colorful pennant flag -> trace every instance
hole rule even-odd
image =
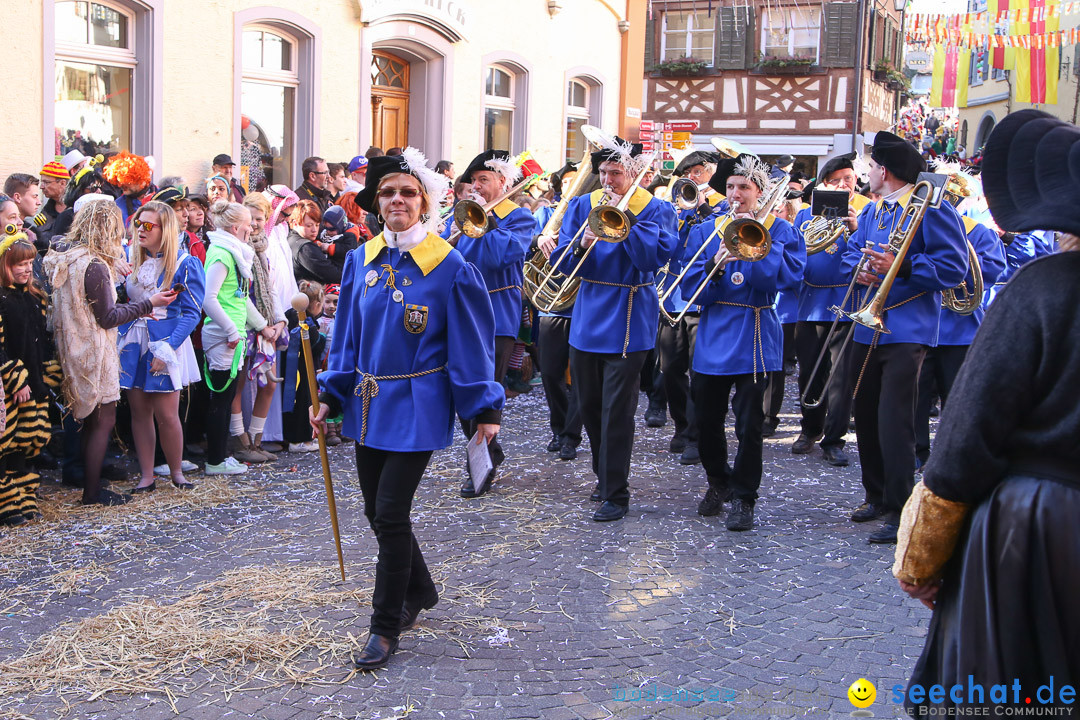
[[[971,51],[960,47],[938,44],[935,49],[931,89],[929,104],[934,107],[967,107]]]

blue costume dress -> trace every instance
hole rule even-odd
[[[121,388],[165,393],[177,391],[200,378],[190,336],[200,322],[205,290],[205,273],[199,260],[181,250],[178,254],[177,264],[170,286],[182,284],[186,287],[169,306],[154,309],[150,316],[142,317],[119,327],[118,336]],[[137,272],[132,273],[126,280],[127,293],[132,303],[143,300],[160,291],[165,280],[162,256],[146,258]],[[158,375],[149,369],[155,357],[165,362],[168,370]]]

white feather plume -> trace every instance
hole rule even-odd
[[[500,175],[504,180],[507,187],[513,185],[521,176],[521,170],[515,163],[513,158],[503,159],[496,157],[484,163],[486,167]]]
[[[636,158],[632,156],[633,144],[627,141],[621,141],[614,136],[606,133],[601,133],[598,138],[600,150],[609,150],[613,155],[613,160],[621,164],[632,175],[636,175],[640,170],[640,166],[641,158]]]
[[[419,179],[429,197],[430,204],[427,222],[423,224],[429,232],[438,232],[437,228],[440,223],[439,204],[446,195],[449,189],[449,179],[428,166],[426,156],[419,150],[410,146],[403,150],[402,157],[410,172]]]
[[[861,183],[865,183],[869,180],[870,166],[860,153],[856,152],[852,162],[853,170],[856,176]]]
[[[769,175],[769,167],[757,157],[752,155],[745,155],[734,167],[732,174],[742,176],[747,178],[756,184],[762,191],[770,186]]]

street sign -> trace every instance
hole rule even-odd
[[[932,59],[930,53],[923,51],[908,52],[905,58],[905,63],[908,68],[917,72],[929,69],[931,67]]]
[[[695,120],[693,121],[684,121],[665,123],[665,130],[673,132],[692,132],[699,129],[699,122]]]
[[[650,133],[654,131],[654,122],[649,120],[642,120],[640,123],[640,127],[639,129],[641,133]]]
[[[655,149],[655,145],[652,141],[643,140],[642,142],[643,152],[653,152]]]
[[[674,160],[664,160],[661,165],[663,172],[668,173],[673,172],[675,168],[675,164]]]

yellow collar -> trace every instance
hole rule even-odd
[[[901,209],[905,209],[913,193],[914,186],[897,200],[898,205]],[[876,202],[876,210],[880,210],[884,203],[884,199],[881,199]]]
[[[973,230],[979,225],[979,222],[967,216],[961,216],[961,218],[965,227],[965,234],[970,235]]]
[[[513,211],[519,208],[519,206],[508,199],[505,199],[494,207],[492,211],[500,220],[504,218]]]
[[[653,198],[652,194],[646,190],[638,187],[628,203],[628,210],[635,216],[639,215]],[[602,189],[594,191],[590,196],[591,207],[596,207],[601,201],[604,194]]]
[[[854,208],[857,213],[861,212],[865,206],[871,202],[870,199],[863,195],[856,193],[850,198],[850,203]]]
[[[429,232],[423,241],[418,245],[408,252],[410,256],[425,276],[437,267],[449,254],[453,248],[442,238]],[[387,246],[382,233],[364,244],[364,265],[369,265],[377,259],[380,254]]]
[[[717,191],[713,191],[710,195],[707,196],[707,201],[710,206],[715,207],[725,199],[725,195]]]

